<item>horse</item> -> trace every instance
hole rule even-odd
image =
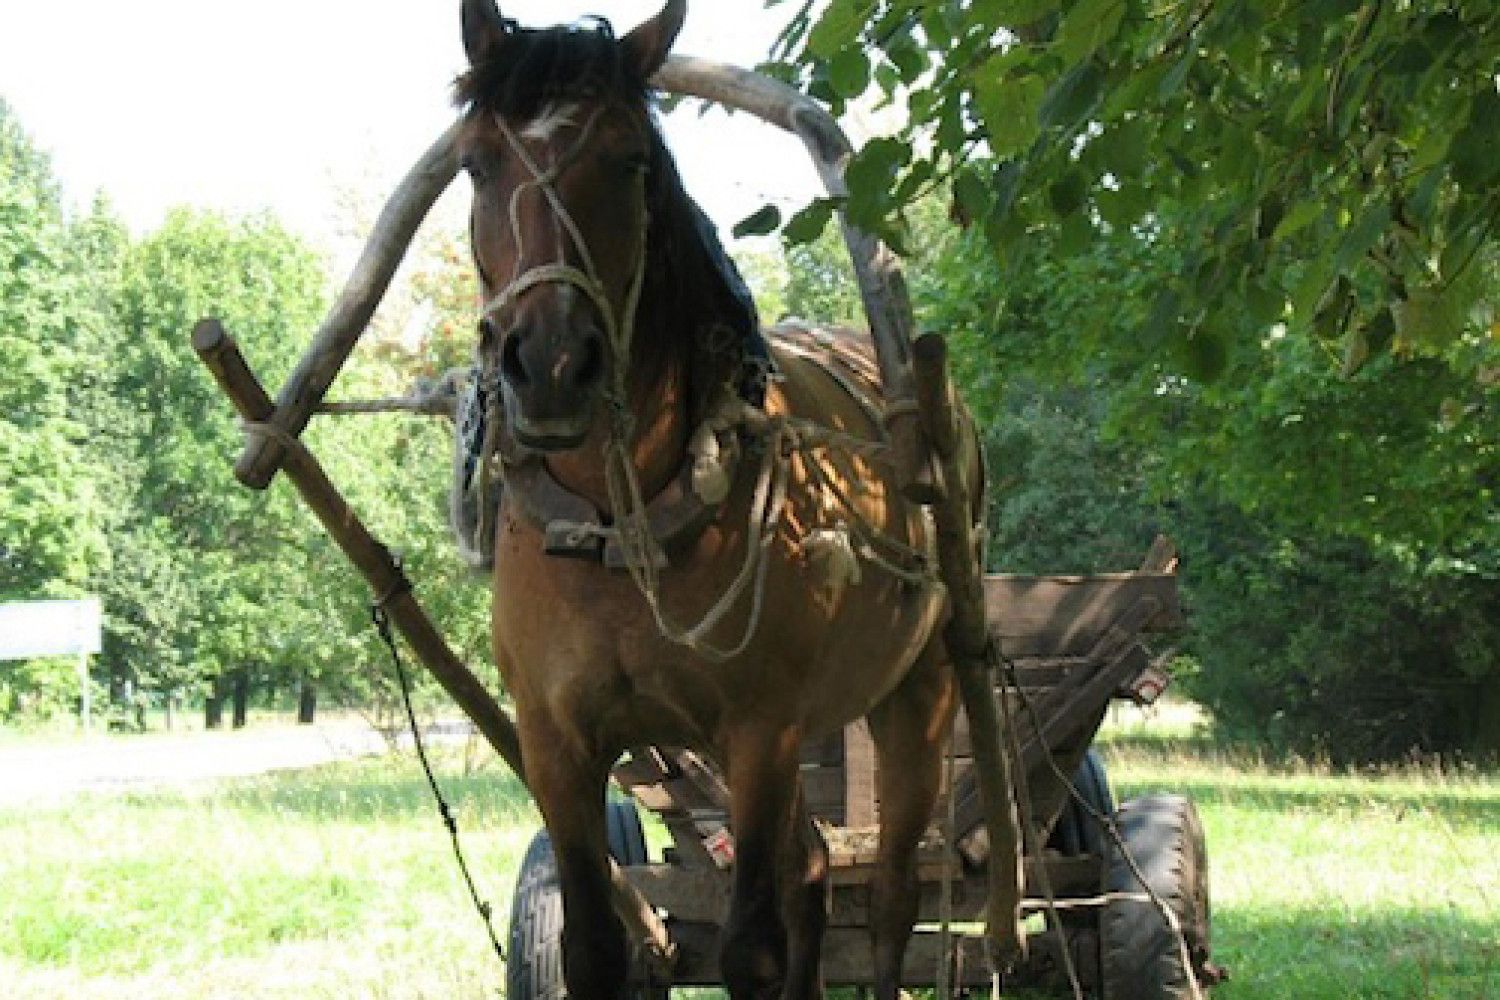
[[[757,349],[743,328],[754,319],[731,263],[687,193],[655,120],[649,80],[666,59],[687,14],[679,0],[620,37],[603,21],[530,29],[502,16],[494,0],[462,0],[462,35],[469,66],[454,85],[462,120],[458,162],[472,181],[471,246],[484,300],[478,323],[478,388],[488,418],[479,467],[495,471],[501,500],[493,534],[493,653],[515,707],[525,773],[554,846],[564,908],[563,967],[569,995],[588,1000],[623,996],[630,976],[627,937],[612,908],[603,799],[612,766],[630,749],[656,745],[701,749],[726,776],[735,849],[730,906],[721,938],[721,973],[732,998],[821,996],[820,949],[828,908],[828,852],[806,812],[798,779],[801,742],[867,718],[878,751],[879,840],[870,919],[877,997],[895,998],[917,907],[916,848],[933,815],[957,693],[938,630],[948,606],[928,567],[930,530],[880,459],[879,386],[858,387],[854,360],[838,371],[805,337],[772,344],[772,376],[756,381]]]

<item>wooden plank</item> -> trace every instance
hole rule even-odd
[[[1167,535],[1158,535],[1154,540],[1139,569],[1145,573],[1175,573],[1179,560],[1178,550],[1174,542]]]
[[[800,772],[807,809],[816,817],[840,825],[846,823],[843,814],[845,806],[845,783],[842,768],[834,767],[814,767]]]
[[[626,867],[624,874],[651,904],[666,911],[674,921],[718,923],[726,916],[732,888],[732,872],[714,867],[656,864]],[[944,917],[941,884],[946,876],[953,886],[951,920],[962,923],[982,920],[986,901],[986,886],[982,875],[954,860],[951,869],[930,859],[919,866],[918,922],[938,922]],[[1043,870],[1050,879],[1054,898],[1061,900],[1088,898],[1098,895],[1102,882],[1102,861],[1091,857],[1067,857],[1051,853],[1041,858],[1027,858],[1024,873],[1025,895],[1034,909],[1045,896],[1042,879]],[[833,869],[828,926],[869,927],[869,883],[875,866],[868,864]]]
[[[1106,629],[1143,597],[1152,596],[1160,603],[1157,612],[1142,626],[1152,630],[1177,628],[1183,624],[1175,575],[1164,573],[1126,573],[1089,576],[1039,576],[993,575],[985,577],[986,618],[1005,655],[1011,658],[1085,656]]]
[[[860,720],[844,729],[843,777],[844,781],[843,808],[843,825],[854,827],[874,825],[878,820],[877,763],[874,744],[867,722]]]

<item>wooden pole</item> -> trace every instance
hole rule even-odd
[[[972,437],[956,403],[947,371],[946,344],[942,336],[927,334],[917,340],[913,348],[913,371],[919,408],[939,469],[940,498],[931,507],[937,532],[937,545],[941,576],[948,588],[951,610],[944,636],[970,726],[973,756],[991,848],[988,864],[987,931],[1004,965],[1024,954],[1025,935],[1020,925],[1019,906],[1023,894],[1022,847],[1011,757],[1002,750],[994,686],[990,675],[991,649],[971,499],[972,469],[978,466]]]
[[[359,570],[414,653],[466,713],[524,785],[526,781],[517,730],[509,716],[471,670],[451,650],[415,598],[412,588],[390,551],[371,535],[312,455],[298,440],[283,440],[282,468],[329,534]],[[248,425],[263,423],[274,411],[273,404],[229,334],[217,320],[205,319],[196,326],[191,336],[194,349]],[[611,858],[610,869],[614,907],[634,939],[644,945],[657,973],[668,976],[676,955],[669,931],[651,906]]]
[[[914,405],[910,351],[914,330],[910,300],[899,258],[880,239],[849,223],[841,210],[839,218],[874,343],[886,406],[885,421],[892,463],[908,499],[926,504],[935,498],[927,447],[921,438],[922,425]],[[800,137],[831,199],[847,200],[848,189],[844,173],[854,149],[830,113],[822,105],[784,83],[752,71],[704,59],[671,55],[652,80],[665,91],[707,100],[747,112]]]
[[[250,436],[234,470],[239,482],[253,489],[266,489],[287,455],[289,442],[303,431],[365,329],[423,219],[457,172],[456,141],[461,122],[454,122],[420,158],[389,199],[342,292],[269,413],[254,419],[272,425],[279,434]]]

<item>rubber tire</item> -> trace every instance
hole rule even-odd
[[[521,865],[512,902],[506,965],[506,997],[510,1000],[565,1000],[568,996],[562,974],[562,943],[563,913],[560,883],[550,836],[544,828],[533,837]],[[628,801],[610,801],[605,803],[607,832],[611,855],[623,866],[646,864],[648,858],[643,829],[635,803]],[[658,1000],[667,996],[665,988],[632,992],[633,1000]]]
[[[1110,841],[1100,822],[1070,795],[1050,835],[1046,846],[1067,857],[1075,857],[1090,854],[1104,858]],[[1072,781],[1085,803],[1100,816],[1107,817],[1114,813],[1115,805],[1102,757],[1095,748],[1090,747],[1081,761]]]
[[[1186,941],[1189,959],[1187,968],[1177,940],[1156,904],[1150,900],[1114,899],[1106,905],[1100,921],[1103,1000],[1186,1000],[1195,994],[1188,980],[1206,967],[1210,953],[1210,911],[1206,849],[1202,824],[1190,799],[1179,795],[1154,795],[1126,801],[1113,816],[1123,842],[1153,891],[1176,915]],[[1111,844],[1106,880],[1107,892],[1137,894],[1144,891],[1117,847]]]

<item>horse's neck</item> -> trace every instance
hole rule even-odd
[[[631,444],[632,457],[643,494],[648,499],[663,489],[680,468],[685,457],[690,434],[685,365],[660,378],[651,388],[631,393],[631,421],[635,431]],[[601,403],[589,434],[580,448],[547,456],[546,463],[552,475],[561,485],[592,503],[599,511],[612,511],[607,471],[608,454],[612,443],[614,417],[607,404]]]

